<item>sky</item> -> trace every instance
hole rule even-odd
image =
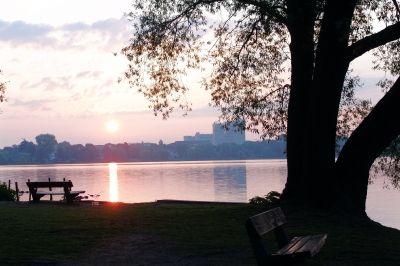
[[[91,144],[150,142],[156,143],[160,140],[167,144],[182,139],[186,135],[193,135],[197,132],[204,133],[212,133],[212,124],[218,120],[219,113],[218,109],[209,107],[210,94],[199,87],[200,75],[196,73],[188,75],[184,81],[190,89],[186,97],[193,105],[193,111],[186,116],[177,108],[166,122],[160,116],[156,117],[148,107],[149,103],[135,88],[130,88],[125,80],[118,84],[117,80],[127,68],[128,60],[121,55],[112,55],[130,43],[129,39],[134,33],[130,23],[123,15],[131,10],[131,0],[0,0],[0,68],[3,72],[0,82],[8,81],[6,93],[7,102],[0,103],[0,148],[20,143],[24,139],[35,142],[35,136],[46,133],[55,135],[58,142],[67,141],[73,144]],[[364,86],[357,92],[357,96],[375,102],[381,97],[380,89],[374,85],[384,74],[372,70],[372,57],[368,55],[356,60],[352,65],[355,74],[359,75]],[[246,132],[246,140],[260,140],[257,135]],[[119,125],[115,130],[111,130],[107,125],[112,120]]]

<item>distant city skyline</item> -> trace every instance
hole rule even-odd
[[[165,144],[169,144],[177,142],[182,142],[182,138],[184,142],[208,142],[215,146],[219,145],[223,143],[235,143],[239,145],[243,144],[246,140],[246,132],[238,132],[233,129],[225,130],[220,126],[226,123],[214,123],[211,125],[212,133],[205,133],[197,132],[191,136],[190,135],[182,136],[181,138],[169,141],[165,141],[161,136],[158,140],[154,141],[145,141],[145,140],[133,142],[124,141],[116,142],[97,143],[96,146],[103,146],[108,143],[114,144],[123,143],[127,143],[131,144],[138,143],[142,143],[157,144],[161,142]],[[67,139],[63,140],[59,140],[56,135],[49,133],[52,135],[54,135],[58,143],[67,142],[71,144],[80,144],[84,145],[89,143],[93,144],[93,142],[79,143],[73,143]],[[24,140],[31,141],[34,143],[36,143],[35,137],[32,139],[21,138],[21,141],[0,148],[0,149],[14,145],[18,145]],[[257,141],[261,139],[259,139],[252,139]]]

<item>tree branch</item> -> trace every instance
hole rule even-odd
[[[264,9],[268,15],[275,17],[278,21],[286,25],[288,24],[288,22],[287,18],[283,16],[278,12],[277,13],[276,8],[280,8],[284,10],[285,10],[283,7],[279,6],[271,6],[266,3],[268,2],[262,2],[254,0],[238,0],[238,2],[245,4],[249,4]]]
[[[358,57],[371,50],[387,43],[395,40],[400,38],[400,22],[395,24],[387,27],[379,32],[366,37],[356,42],[349,47],[348,48],[347,57],[348,55],[349,62],[352,61]]]
[[[261,20],[258,20],[253,23],[251,30],[247,35],[247,36],[240,49],[237,56],[237,63],[235,67],[237,70],[240,63],[240,56],[243,50],[246,46],[250,40],[253,35],[253,34],[256,29],[256,27],[257,23]]]
[[[196,2],[195,2],[190,5],[182,12],[174,18],[163,23],[167,25],[172,23],[184,16],[187,15],[188,12],[195,9],[198,5],[205,4],[210,4],[218,2],[222,2],[225,0],[200,0]]]

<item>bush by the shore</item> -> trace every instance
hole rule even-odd
[[[16,191],[10,188],[8,188],[5,182],[0,182],[0,201],[15,201],[17,197]]]

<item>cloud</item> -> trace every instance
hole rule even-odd
[[[7,22],[0,20],[0,40],[12,43],[14,45],[19,45],[29,43],[53,44],[53,40],[47,37],[47,34],[51,32],[54,28],[49,25],[41,24],[29,24],[22,21]]]
[[[105,76],[103,71],[95,71],[85,70],[87,71],[82,71],[75,74],[63,76],[46,76],[37,80],[29,80],[23,81],[19,86],[19,90],[32,91],[38,90],[44,93],[52,93],[52,95],[58,96],[61,91],[66,92],[70,99],[74,101],[87,97],[91,98],[98,97],[106,97],[111,95],[113,91],[117,93],[122,93],[114,89],[112,91],[110,88],[117,85],[116,80]]]
[[[75,76],[78,78],[82,78],[90,76],[91,71],[84,71],[79,73]]]
[[[31,84],[31,83],[27,81],[21,84],[21,89],[34,89],[42,87],[46,91],[52,91],[58,89],[70,90],[74,88],[74,86],[71,82],[71,77],[69,76],[63,76],[59,77],[45,77],[43,78],[38,82]]]
[[[47,99],[33,100],[25,101],[17,99],[14,99],[11,104],[11,106],[17,106],[24,107],[30,110],[51,111],[50,110],[52,109],[44,105],[56,101],[54,100]]]
[[[70,32],[86,31],[97,30],[101,32],[105,32],[117,34],[121,32],[126,30],[126,27],[129,23],[124,16],[119,19],[109,18],[110,19],[100,20],[95,22],[91,24],[87,24],[82,22],[67,24],[58,27],[59,30]]]
[[[109,87],[117,84],[117,80],[112,78],[110,78],[102,85],[105,87]]]
[[[127,26],[129,22],[127,21],[125,17],[121,17],[120,19],[109,19],[98,21],[92,24],[92,28],[100,31],[105,32],[116,34],[121,33],[127,30]]]
[[[81,22],[66,24],[59,26],[54,26],[46,24],[32,24],[21,21],[17,21],[9,22],[0,20],[0,42],[6,42],[14,46],[25,45],[32,45],[42,47],[47,47],[59,50],[74,49],[93,49],[93,36],[98,36],[95,39],[97,43],[109,52],[116,45],[121,46],[121,43],[127,43],[130,35],[132,31],[128,25],[132,22],[127,21],[126,17],[122,16],[119,20],[113,18],[97,21],[91,24]]]
[[[103,75],[103,71],[84,71],[82,72],[81,72],[77,74],[76,73],[76,78],[99,78],[102,73]]]
[[[98,78],[103,74],[103,71],[94,71],[91,73],[91,77]]]
[[[59,28],[61,29],[68,32],[82,31],[86,30],[90,30],[91,26],[82,22],[77,22],[79,23],[73,23],[64,25]]]

